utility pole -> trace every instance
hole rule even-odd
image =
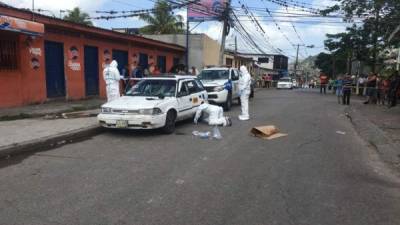
[[[237,36],[235,36],[235,54],[237,54]]]
[[[227,4],[223,15],[223,27],[221,44],[220,49],[219,61],[219,65],[223,65],[224,64],[223,60],[224,62],[225,45],[227,33],[228,33],[228,23],[230,8],[230,0],[229,0],[225,3]]]
[[[34,7],[34,1],[36,0],[32,0],[32,21],[34,21],[35,20],[34,15],[35,8]]]
[[[298,43],[297,48],[296,59],[294,67],[294,71],[296,77],[297,76],[297,72],[298,62],[299,49],[300,45]]]
[[[400,67],[400,46],[398,49],[398,52],[396,64],[396,70],[399,71]]]
[[[187,21],[186,28],[187,26],[186,37],[186,49],[185,62],[187,69],[188,73],[189,71],[189,37],[190,33],[189,24],[189,19],[187,15]],[[189,7],[188,10],[189,12]],[[187,14],[188,16],[188,13]]]

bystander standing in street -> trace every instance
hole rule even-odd
[[[372,103],[376,102],[376,92],[377,76],[374,74],[370,74],[368,77],[367,83],[366,88],[367,86],[367,100],[363,103],[366,104]]]
[[[195,76],[199,75],[199,73],[198,69],[194,66],[192,66],[191,71],[191,75]]]
[[[358,94],[359,96],[363,96],[364,90],[365,80],[364,75],[362,75],[358,78],[357,82],[358,88]]]
[[[152,75],[157,76],[158,76],[162,73],[161,72],[158,66],[154,66],[154,70],[152,74]]]
[[[334,85],[336,90],[336,94],[338,101],[338,102],[340,105],[342,101],[343,91],[343,79],[341,75],[339,75],[335,81],[335,84]]]
[[[343,80],[342,84],[343,84],[342,90],[343,94],[343,99],[342,101],[344,105],[349,105],[350,103],[351,92],[353,81],[350,76],[351,75],[346,75]]]
[[[400,88],[400,76],[398,71],[396,71],[393,75],[391,79],[389,93],[389,101],[390,99],[389,107],[395,107],[397,104],[397,100],[398,96],[397,94]]]
[[[383,105],[385,104],[385,100],[384,85],[384,81],[383,77],[379,75],[377,78],[377,83],[376,81],[377,85],[376,88],[377,104]]]
[[[389,103],[389,96],[390,82],[390,78],[385,78],[384,80],[383,78],[382,85],[382,93],[383,97],[382,101],[383,105],[387,103]]]
[[[325,74],[321,73],[320,78],[320,91],[321,95],[322,93],[326,94],[326,87],[328,82],[328,78]]]

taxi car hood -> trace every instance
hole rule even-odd
[[[167,97],[163,99],[160,99],[157,97],[133,96],[123,96],[111,102],[102,105],[102,107],[117,109],[128,109],[132,110],[141,109],[147,109],[156,107],[170,98]]]
[[[201,80],[202,84],[206,87],[208,87],[221,86],[225,84],[228,80]]]

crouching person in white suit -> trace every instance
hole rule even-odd
[[[211,126],[219,126],[217,125],[225,126],[229,126],[233,125],[229,117],[224,117],[223,112],[223,108],[219,106],[212,105],[203,102],[198,108],[195,115],[194,122],[196,124],[197,124],[200,118],[201,118]]]

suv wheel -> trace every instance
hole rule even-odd
[[[232,94],[233,93],[229,92],[227,98],[227,99],[223,106],[226,111],[229,111],[231,109],[232,105]]]
[[[173,110],[169,110],[166,116],[166,121],[164,127],[163,126],[162,131],[166,134],[170,134],[174,132],[175,130],[176,114]]]

